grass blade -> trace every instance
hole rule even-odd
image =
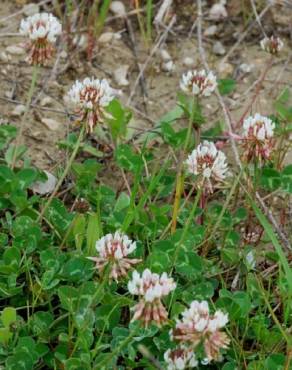
[[[254,211],[256,216],[270,239],[278,255],[281,264],[285,273],[289,289],[289,293],[292,294],[292,272],[286,257],[284,253],[281,245],[279,242],[275,233],[266,217],[248,193],[247,194],[249,202],[252,207]]]

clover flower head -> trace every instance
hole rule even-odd
[[[104,110],[114,98],[113,91],[106,79],[101,80],[92,78],[86,78],[82,81],[76,81],[69,91],[66,97],[67,102],[72,106],[75,111],[79,116],[79,122],[85,122],[87,133],[92,133],[97,123],[103,123],[104,118],[108,118],[111,116]]]
[[[202,342],[208,362],[213,360],[218,361],[221,357],[220,350],[228,347],[230,341],[226,334],[220,330],[228,323],[228,315],[219,310],[218,310],[212,315],[209,311],[208,302],[204,301],[201,302],[193,301],[188,309],[183,312],[181,320],[177,320],[175,328],[171,333],[172,338],[184,344],[188,344],[191,348],[195,348]]]
[[[196,367],[198,364],[194,351],[190,348],[184,347],[186,346],[182,346],[172,350],[168,349],[164,354],[164,359],[166,363],[167,367],[167,370],[182,370]]]
[[[131,294],[140,296],[140,301],[133,307],[134,315],[132,321],[141,320],[146,327],[152,320],[160,327],[167,319],[168,315],[166,310],[161,301],[161,299],[167,295],[176,288],[175,282],[165,272],[160,275],[153,273],[148,269],[145,269],[141,275],[136,271],[133,272],[132,279],[128,283],[128,289]]]
[[[261,40],[260,44],[262,49],[267,52],[271,54],[278,54],[281,49],[282,49],[284,45],[281,39],[278,37],[272,35],[270,38],[266,37],[265,38]]]
[[[257,113],[253,116],[251,116],[244,120],[243,127],[243,145],[245,149],[245,155],[248,161],[255,157],[261,160],[269,159],[273,148],[273,140],[275,125],[270,118],[268,118]]]
[[[224,153],[216,148],[215,144],[211,142],[205,140],[190,154],[185,162],[188,172],[197,176],[199,176],[198,183],[201,188],[203,183],[207,183],[207,187],[212,193],[212,182],[221,182],[225,179],[228,174],[228,166],[226,162],[226,157]]]
[[[54,52],[54,45],[56,41],[57,36],[61,34],[62,30],[61,24],[57,18],[51,14],[43,12],[45,13],[38,13],[28,17],[22,20],[20,26],[20,34],[21,34],[29,38],[29,42],[27,45],[27,49],[29,50],[28,63],[35,65],[46,65],[49,60],[51,59]]]
[[[96,242],[96,249],[99,255],[98,257],[87,257],[96,263],[96,268],[102,273],[106,266],[111,262],[111,270],[109,275],[110,279],[118,280],[120,278],[126,276],[129,270],[136,264],[141,261],[138,259],[133,259],[127,258],[136,248],[136,243],[129,239],[127,235],[123,234],[116,230],[115,234],[108,234],[104,236]]]
[[[191,95],[198,96],[202,96],[206,97],[210,96],[212,92],[216,89],[217,84],[216,77],[212,72],[208,73],[204,70],[199,71],[196,70],[192,71],[188,71],[187,73],[183,74],[180,83],[180,88],[185,92]]]

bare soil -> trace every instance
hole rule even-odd
[[[196,31],[190,32],[197,16],[195,5],[189,1],[176,1],[172,9],[172,14],[176,14],[176,22],[166,37],[163,48],[167,49],[175,65],[175,70],[168,72],[163,71],[161,56],[156,52],[150,59],[151,50],[155,47],[157,40],[166,30],[162,27],[153,32],[157,36],[148,47],[141,36],[135,14],[128,17],[133,27],[135,40],[135,48],[122,19],[112,19],[111,13],[102,32],[114,32],[114,38],[106,44],[96,43],[92,61],[88,61],[85,48],[81,46],[72,52],[67,52],[65,36],[60,42],[54,63],[46,68],[41,69],[33,99],[33,106],[26,122],[24,122],[23,141],[28,147],[29,156],[36,166],[50,171],[64,160],[66,154],[58,148],[58,142],[72,130],[72,126],[63,97],[76,79],[92,76],[99,78],[107,78],[113,87],[122,91],[121,101],[133,109],[133,117],[128,135],[129,140],[133,134],[141,133],[157,124],[162,116],[175,106],[181,74],[191,68],[202,68],[198,51]],[[208,62],[219,78],[234,78],[238,82],[235,92],[224,98],[234,120],[238,119],[245,110],[255,90],[255,82],[260,76],[268,60],[269,56],[260,49],[259,42],[263,35],[261,29],[256,23],[235,51],[229,55],[226,66],[222,68],[222,61],[226,54],[218,57],[211,51],[215,41],[221,41],[227,54],[238,38],[249,24],[250,14],[238,14],[238,5],[245,2],[231,0],[228,4],[227,10],[230,15],[226,20],[217,22],[208,19],[208,9],[211,2],[204,9],[203,33],[209,26],[216,25],[217,29],[215,36],[204,36],[203,40],[207,55]],[[16,14],[23,9],[26,1],[0,0],[0,78],[1,82],[0,101],[0,121],[19,126],[21,117],[11,114],[18,104],[25,104],[31,78],[31,68],[25,61],[25,54],[17,55],[8,52],[6,47],[22,45],[25,40],[17,34],[23,14]],[[291,42],[291,30],[292,8],[280,5],[268,12],[261,20],[267,33],[279,33],[285,44],[284,50],[274,63],[262,86],[260,96],[253,105],[251,114],[256,111],[266,115],[273,113],[273,102],[283,89],[292,85]],[[205,111],[210,126],[223,117],[215,97],[206,100]],[[130,86],[124,87],[118,86],[112,75],[119,65],[129,65],[128,78]],[[149,58],[144,75],[146,89],[143,94],[140,83],[135,86],[138,73],[137,63],[142,67]],[[54,119],[58,124],[54,130],[50,129],[40,121],[44,118]],[[193,66],[188,67],[183,63],[187,56],[194,60]],[[52,101],[49,106],[41,106],[44,97],[50,97]],[[250,72],[242,71],[242,63],[250,65]],[[53,8],[49,3],[40,9],[48,11]],[[125,0],[127,10],[131,10],[129,2]],[[129,102],[129,95],[134,96]]]

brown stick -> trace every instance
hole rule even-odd
[[[283,243],[287,250],[291,251],[292,249],[291,245],[289,241],[281,229],[274,217],[272,213],[268,208],[258,192],[256,192],[256,198],[265,214],[268,219],[273,226]],[[197,30],[199,49],[201,59],[207,71],[211,71],[206,60],[205,51],[202,44],[202,31],[201,27],[202,17],[202,4],[201,0],[197,0],[198,10],[198,21]],[[223,99],[218,89],[216,89],[216,94],[224,114],[225,120],[229,131],[232,135],[232,123]],[[236,163],[241,170],[242,168],[242,164],[239,155],[235,140],[231,135],[230,139],[233,153],[235,158]],[[269,8],[270,6],[269,4],[264,10]],[[260,16],[263,14],[263,10]]]

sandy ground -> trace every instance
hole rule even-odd
[[[200,68],[201,64],[197,46],[196,30],[190,34],[190,29],[196,18],[196,12],[190,4],[184,7],[174,7],[178,19],[167,36],[163,48],[167,49],[176,68],[168,73],[163,70],[161,56],[157,52],[149,60],[144,76],[147,96],[143,96],[140,83],[135,87],[138,71],[137,62],[142,67],[155,45],[155,40],[148,49],[140,35],[135,17],[130,18],[134,31],[137,59],[123,20],[119,19],[107,23],[102,33],[110,32],[114,33],[112,40],[104,44],[97,43],[92,62],[88,62],[83,44],[73,52],[68,52],[64,40],[60,40],[55,61],[49,66],[40,70],[37,86],[33,98],[33,106],[24,127],[22,140],[28,147],[28,153],[33,163],[40,168],[51,170],[63,161],[66,154],[58,148],[57,143],[66,136],[72,127],[63,98],[74,81],[89,76],[108,79],[113,87],[122,90],[121,101],[133,108],[133,118],[130,124],[131,128],[128,136],[139,133],[156,125],[161,117],[175,106],[181,74],[191,68]],[[259,40],[263,37],[257,25],[248,33],[246,38],[229,57],[226,65],[222,68],[222,60],[225,55],[219,57],[212,52],[214,43],[220,41],[228,52],[245,27],[242,17],[234,16],[223,22],[216,22],[209,20],[203,21],[203,32],[214,24],[218,27],[215,36],[203,36],[209,64],[219,78],[234,78],[238,82],[236,90],[224,99],[235,122],[246,108],[254,91],[254,82],[258,79],[266,64],[269,56],[260,49]],[[17,33],[23,14],[13,15],[23,9],[23,1],[15,1],[1,0],[0,5],[0,120],[18,126],[21,118],[13,112],[19,104],[25,104],[31,78],[31,68],[25,63],[25,54],[18,55],[14,52],[9,52],[11,46],[21,46],[24,41]],[[251,113],[258,112],[267,115],[274,112],[273,102],[283,89],[292,85],[291,42],[284,17],[277,19],[279,8],[262,20],[268,30],[280,31],[285,44],[284,50],[274,63],[263,84],[260,96],[253,106]],[[210,126],[224,117],[215,98],[205,100],[205,112]],[[119,86],[113,76],[115,70],[122,65],[129,66],[128,74],[129,86],[123,87]],[[42,121],[43,117],[55,120],[54,128],[48,128]],[[193,65],[189,68],[185,64],[185,57],[193,58]],[[51,98],[50,103],[43,106],[46,96]],[[243,64],[247,65],[250,71],[243,71]],[[287,10],[291,15],[292,20],[292,8]],[[49,10],[51,5],[41,9]],[[165,31],[161,28],[160,35]]]

